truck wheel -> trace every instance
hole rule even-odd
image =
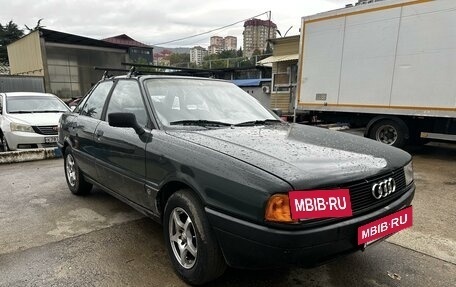
[[[371,127],[369,135],[370,138],[375,140],[392,146],[399,147],[403,147],[405,144],[405,139],[406,129],[402,125],[397,122],[393,120],[385,119],[386,120],[381,120],[376,123]]]
[[[171,262],[178,276],[188,283],[194,285],[200,285],[215,279],[224,273],[226,267],[226,263],[221,252],[205,214],[201,203],[191,191],[183,189],[172,194],[166,204],[164,212],[164,232],[165,242]]]
[[[74,158],[71,147],[66,147],[64,155],[64,167],[67,184],[71,192],[76,195],[85,195],[91,192],[92,186],[93,185],[85,181],[84,176],[80,170]]]

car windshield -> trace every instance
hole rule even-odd
[[[145,85],[152,100],[155,111],[161,123],[167,126],[183,125],[210,126],[222,126],[237,125],[245,123],[264,123],[279,122],[278,118],[261,105],[257,100],[233,84],[220,81],[193,79],[150,79],[145,81]]]
[[[48,96],[11,96],[6,98],[6,109],[8,113],[34,113],[57,112],[66,112],[70,110],[58,99],[54,97]]]

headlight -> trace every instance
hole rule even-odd
[[[10,127],[11,131],[27,132],[31,132],[33,133],[34,131],[31,126],[27,125],[26,125],[15,123],[11,122],[13,123],[10,123]]]
[[[413,166],[412,161],[405,166],[404,165],[404,170],[406,185],[408,185],[412,183],[414,179],[413,170]]]

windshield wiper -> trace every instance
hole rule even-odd
[[[34,111],[26,110],[18,110],[16,111],[8,111],[8,113],[20,113],[18,114],[27,113],[34,113]]]
[[[182,120],[178,121],[174,121],[169,123],[171,125],[182,125],[201,126],[230,126],[233,124],[223,122],[207,120]]]
[[[249,121],[243,122],[236,124],[232,125],[235,126],[249,126],[262,125],[266,125],[271,124],[278,123],[282,122],[280,120],[272,119],[267,119],[265,120],[261,120]]]

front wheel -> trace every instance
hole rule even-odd
[[[73,155],[71,147],[66,147],[64,155],[64,167],[67,184],[71,192],[76,195],[84,195],[90,192],[92,188],[92,184],[85,181],[84,176],[80,170],[77,164]]]
[[[9,149],[7,141],[5,136],[3,135],[5,134],[1,134],[0,140],[1,142],[1,147],[0,151],[5,152],[9,151],[11,149]]]
[[[216,240],[213,234],[200,202],[192,192],[184,189],[178,191],[171,195],[165,207],[164,216],[164,232],[165,242],[171,261],[176,272],[183,280],[190,284],[197,285],[203,284],[215,279],[224,273],[226,268],[226,264]]]

